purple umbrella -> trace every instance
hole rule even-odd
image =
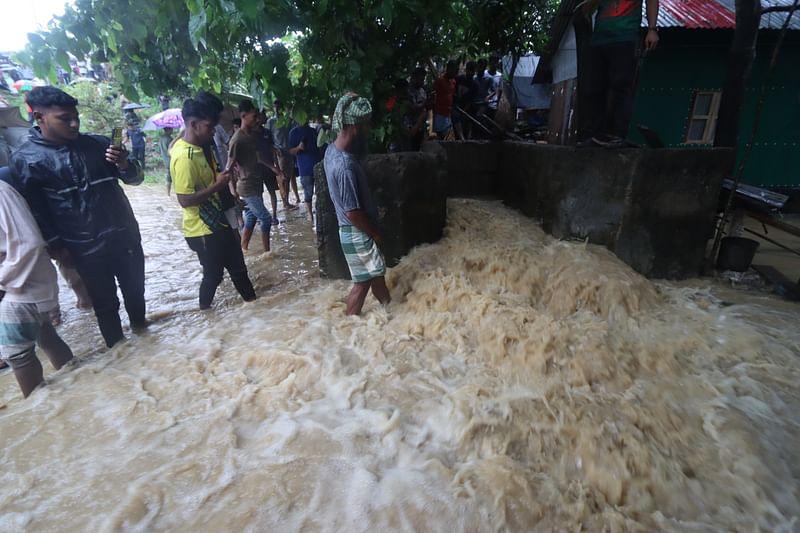
[[[148,118],[143,128],[146,131],[151,131],[167,127],[175,129],[180,129],[185,125],[181,113],[181,109],[177,108],[172,108],[158,113]]]

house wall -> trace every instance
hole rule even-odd
[[[636,142],[645,143],[635,125],[645,125],[658,132],[668,147],[687,147],[684,142],[695,90],[721,90],[724,81],[732,30],[705,30],[663,29],[661,33],[661,42],[659,48],[647,56],[641,64],[633,116],[629,137]],[[793,31],[788,34],[770,81],[759,129],[750,159],[745,169],[744,182],[754,185],[769,187],[800,187],[800,32]],[[741,154],[751,132],[756,105],[777,36],[778,31],[762,31],[759,36],[756,60],[747,85],[739,153]],[[703,148],[694,144],[688,147]]]
[[[708,239],[712,237],[713,223],[724,168],[731,163],[732,152],[724,149],[699,150],[667,149],[662,150],[583,148],[541,145],[518,142],[502,143],[498,184],[501,198],[509,205],[520,210],[526,215],[541,220],[543,229],[558,238],[578,239],[605,246],[636,271],[653,278],[682,279],[700,275]]]

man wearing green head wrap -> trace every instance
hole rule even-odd
[[[326,148],[324,167],[331,198],[334,205],[339,226],[340,243],[349,267],[354,285],[347,299],[346,315],[359,315],[370,288],[380,303],[388,304],[391,298],[385,281],[385,260],[379,248],[383,241],[377,228],[378,216],[377,207],[368,187],[367,179],[358,159],[366,150],[369,134],[372,110],[369,100],[350,93],[339,99],[332,122],[338,138]]]

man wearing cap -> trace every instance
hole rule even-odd
[[[366,176],[357,158],[365,153],[368,142],[372,109],[368,100],[352,93],[344,96],[338,102],[333,118],[333,128],[337,133],[337,139],[327,147],[324,160],[324,167],[329,190],[338,220],[340,241],[354,285],[347,299],[346,315],[359,315],[370,288],[380,303],[388,304],[391,299],[385,280],[385,260],[379,248],[382,243],[382,238],[377,228],[377,207],[368,187]]]

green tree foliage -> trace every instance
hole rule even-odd
[[[22,57],[41,75],[54,77],[56,63],[67,69],[68,51],[78,56],[91,55],[93,61],[114,63],[116,77],[129,97],[137,100],[139,89],[146,94],[185,92],[190,88],[250,93],[259,103],[277,97],[291,104],[296,119],[329,112],[337,96],[350,89],[382,102],[391,92],[394,79],[407,75],[415,66],[454,57],[462,58],[490,52],[519,54],[540,46],[554,0],[293,0],[78,0],[45,31],[28,35],[30,42]]]
[[[466,2],[465,16],[469,17],[469,22],[464,25],[465,32],[462,38],[468,53],[478,54],[488,50],[510,55],[512,60],[510,78],[515,74],[520,57],[532,51],[542,51],[547,43],[548,31],[558,6],[559,0],[475,0]],[[515,87],[510,84],[512,92]]]
[[[486,50],[510,54],[515,65],[521,56],[528,52],[543,50],[547,43],[547,33],[559,3],[558,0],[477,0],[468,3],[471,23],[467,25],[468,31],[464,37],[466,43],[471,45],[471,51],[479,53]],[[488,25],[482,21],[491,21]]]
[[[122,122],[122,114],[119,104],[118,92],[109,84],[97,84],[89,82],[78,82],[66,88],[66,92],[77,98],[80,104],[79,108],[81,120],[81,127],[84,132],[106,135],[110,135],[111,129],[120,126]]]

